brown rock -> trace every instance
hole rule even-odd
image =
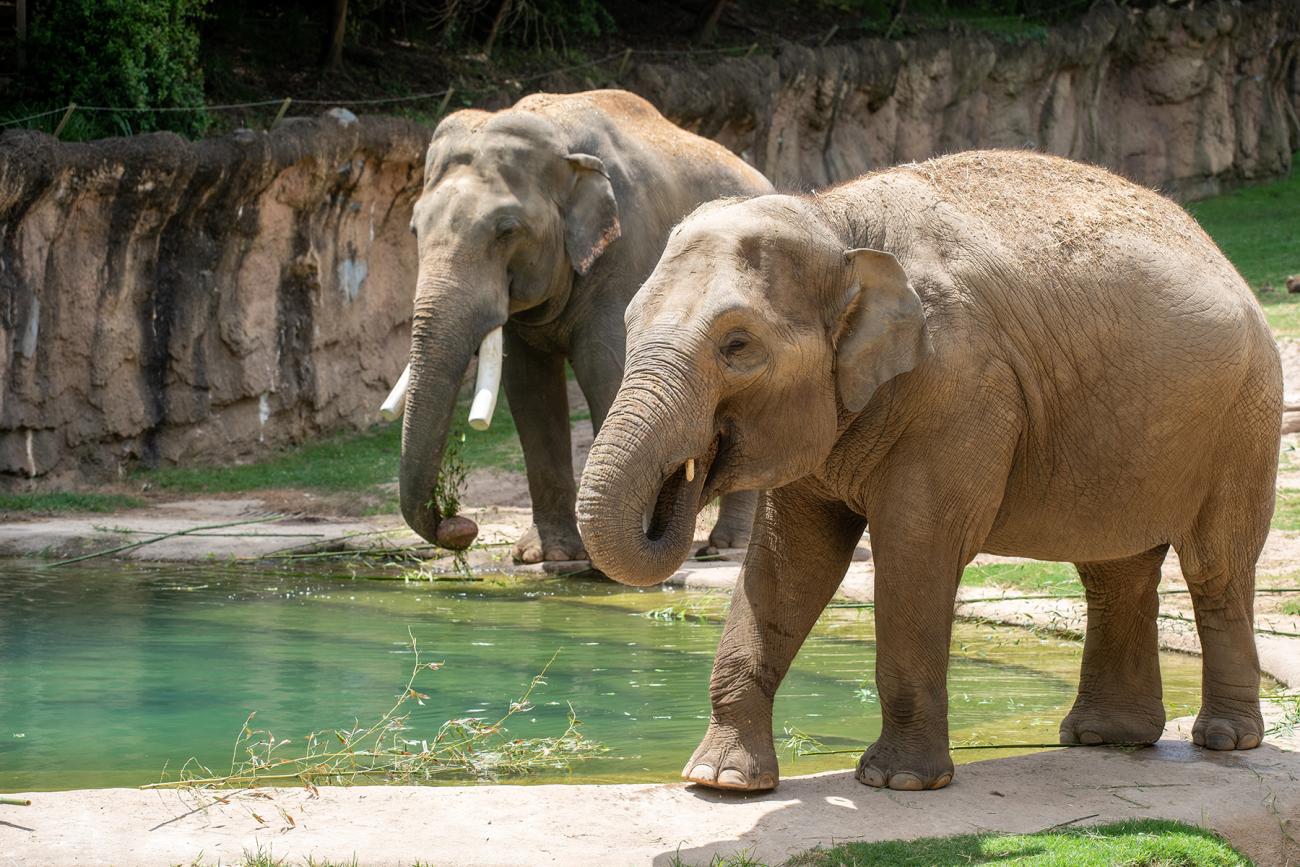
[[[465,550],[472,545],[478,535],[478,527],[475,522],[462,516],[454,516],[443,519],[439,524],[436,531],[436,543],[441,547],[457,551]]]

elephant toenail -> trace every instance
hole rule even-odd
[[[777,786],[777,782],[774,776],[770,774],[764,774],[759,777],[757,788],[761,790],[768,790],[773,789]]]
[[[1205,744],[1208,749],[1223,751],[1233,750],[1236,746],[1236,739],[1231,733],[1220,731],[1212,731],[1206,733]]]
[[[876,768],[868,765],[860,768],[856,776],[860,782],[871,787],[881,788],[885,786],[886,781],[883,772]]]
[[[1247,733],[1239,737],[1237,744],[1237,748],[1242,750],[1253,749],[1259,746],[1260,742],[1260,737],[1253,733]]]
[[[719,784],[731,787],[742,788],[748,788],[748,781],[745,775],[741,771],[734,769],[725,769],[718,774],[717,781]]]
[[[929,787],[932,789],[940,789],[946,787],[952,780],[952,773],[944,773]]]
[[[892,775],[889,779],[889,786],[891,789],[904,791],[918,791],[925,788],[919,777],[909,772],[899,772]]]
[[[687,777],[689,780],[700,782],[713,782],[714,778],[714,771],[711,765],[701,763],[692,767]]]
[[[1079,742],[1086,745],[1099,745],[1103,743],[1103,737],[1098,733],[1090,731],[1084,731],[1079,733]]]

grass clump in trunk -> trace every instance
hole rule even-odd
[[[301,749],[285,751],[291,739],[277,739],[272,732],[250,727],[254,714],[248,716],[234,744],[229,771],[218,773],[190,758],[175,778],[141,787],[147,789],[248,788],[269,785],[350,785],[358,782],[412,784],[442,778],[495,779],[526,774],[534,770],[564,768],[604,751],[600,745],[581,736],[580,723],[570,706],[567,728],[556,737],[510,738],[505,725],[514,715],[532,710],[531,694],[544,684],[549,662],[500,718],[492,722],[477,717],[446,720],[430,738],[412,733],[407,702],[422,704],[429,696],[416,689],[418,679],[442,668],[442,663],[422,662],[414,636],[409,644],[416,659],[407,683],[391,708],[370,725],[308,734]]]

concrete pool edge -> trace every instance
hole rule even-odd
[[[1026,832],[1129,818],[1174,818],[1217,830],[1259,864],[1292,863],[1300,854],[1295,826],[1300,823],[1300,741],[1294,733],[1247,753],[1205,753],[1187,741],[1191,718],[1179,718],[1154,748],[1130,752],[1097,748],[1052,751],[961,765],[953,785],[939,792],[908,793],[874,790],[858,785],[846,771],[786,779],[774,793],[741,797],[673,784],[324,788],[316,798],[299,789],[239,796],[208,806],[198,796],[116,789],[31,794],[31,808],[0,808],[0,866],[64,864],[88,865],[231,864],[257,850],[298,865],[310,858],[378,865],[430,862],[442,865],[566,864],[637,864],[706,863],[714,855],[744,851],[768,864],[823,843],[979,832]]]

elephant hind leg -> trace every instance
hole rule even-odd
[[[1253,628],[1255,565],[1267,539],[1273,510],[1279,435],[1277,407],[1261,406],[1270,390],[1256,383],[1225,416],[1238,422],[1237,429],[1226,431],[1217,480],[1200,507],[1187,539],[1175,542],[1190,593],[1202,649],[1202,704],[1193,728],[1194,743],[1215,750],[1250,749],[1261,744],[1264,729],[1259,704],[1260,671]]]
[[[1260,673],[1253,624],[1255,564],[1267,532],[1267,522],[1255,527],[1249,516],[1222,501],[1212,501],[1196,522],[1192,540],[1179,550],[1202,647],[1202,704],[1192,731],[1195,744],[1214,750],[1251,749],[1261,744],[1264,729],[1259,703]]]
[[[1151,743],[1160,738],[1165,722],[1157,643],[1158,584],[1168,545],[1162,545],[1133,557],[1105,562],[1076,563],[1087,597],[1087,626],[1078,697],[1059,730],[1062,744]]]

